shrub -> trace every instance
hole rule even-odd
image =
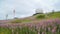
[[[36,13],[34,14],[32,15],[34,16],[38,14],[44,14],[42,13]]]
[[[37,20],[38,19],[43,18],[45,18],[45,14],[40,14],[36,15]]]

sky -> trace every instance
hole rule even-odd
[[[13,10],[15,10],[15,17],[21,18],[24,17],[30,16],[36,12],[34,11],[38,8],[43,9],[44,12],[50,12],[52,10],[60,10],[60,0],[0,0],[0,20],[6,19],[6,15],[8,14],[8,19],[10,19],[14,18]]]

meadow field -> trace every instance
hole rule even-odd
[[[11,24],[10,21],[8,23],[0,23],[0,34],[60,34],[60,18],[59,18],[60,16],[59,15],[60,13],[58,12],[57,13],[51,13],[46,15],[48,15],[48,18],[45,18],[44,15],[43,16],[42,15],[41,16],[38,14],[37,15],[34,15],[34,17],[37,16],[34,22],[34,19],[32,21],[31,18],[26,20],[26,18],[22,20],[22,22],[24,22],[24,23],[21,23],[21,21],[19,19],[15,20],[13,19],[13,21],[11,21]],[[43,17],[43,18],[42,17]],[[42,18],[42,19],[41,18]],[[29,20],[30,20],[30,21]],[[31,22],[30,22],[31,21]]]

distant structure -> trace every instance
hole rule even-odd
[[[8,18],[8,14],[6,14],[6,21]]]
[[[56,10],[52,10],[52,13],[56,12],[54,11]]]
[[[13,11],[13,16],[15,19],[15,8]]]
[[[35,11],[35,15],[34,13],[33,16],[39,14],[43,14],[43,10],[41,8],[37,8]]]
[[[36,14],[42,14],[43,12],[44,11],[40,8],[37,8],[36,10]]]

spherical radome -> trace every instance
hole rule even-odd
[[[36,11],[36,13],[43,13],[43,10],[41,8],[37,8]]]

